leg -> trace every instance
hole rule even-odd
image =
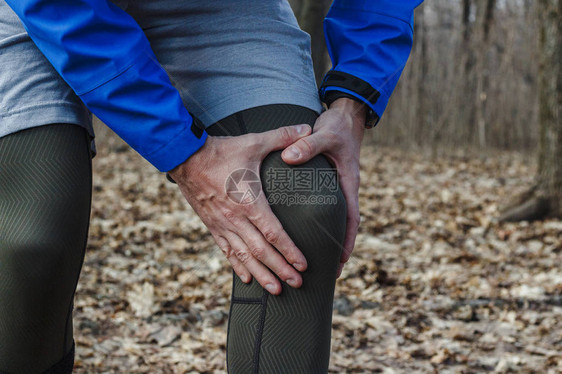
[[[330,351],[332,308],[336,274],[346,228],[346,207],[344,197],[336,182],[335,189],[325,185],[318,190],[304,187],[297,192],[295,186],[272,183],[270,177],[283,174],[277,172],[292,169],[291,179],[297,176],[294,170],[311,171],[325,170],[334,178],[335,172],[325,157],[319,156],[304,164],[296,167],[285,164],[280,157],[281,151],[270,153],[261,166],[261,177],[264,191],[271,200],[272,209],[288,233],[307,258],[308,270],[303,273],[303,286],[297,290],[283,284],[283,293],[278,296],[269,295],[254,279],[248,286],[234,275],[227,347],[228,371],[233,374],[244,373],[287,373],[296,374],[327,373]],[[210,135],[239,135],[250,132],[261,132],[287,125],[302,123],[314,124],[317,114],[309,109],[293,105],[269,105],[246,110],[235,114],[206,129]],[[282,198],[292,199],[299,195],[307,199],[291,205]]]
[[[266,131],[281,126],[306,122],[312,125],[322,108],[317,92],[310,54],[310,38],[299,27],[287,1],[269,0],[256,1],[248,0],[202,0],[182,1],[164,0],[156,2],[130,2],[127,11],[143,28],[157,57],[180,92],[187,108],[207,126],[209,135],[240,135],[250,132]],[[272,208],[285,228],[308,259],[309,269],[303,274],[304,286],[297,291],[285,286],[282,296],[268,296],[256,282],[246,286],[235,276],[228,342],[228,364],[230,372],[235,374],[258,373],[326,373],[328,365],[333,291],[345,228],[345,202],[341,190],[332,191],[324,190],[317,194],[335,198],[336,204],[296,205],[272,204]],[[269,169],[328,169],[331,165],[321,156],[300,167],[289,167],[280,160],[280,152],[274,152],[262,164],[262,181],[266,179]],[[293,191],[271,190],[265,185],[266,194],[284,194],[295,197]],[[302,191],[301,195],[315,196],[312,192]]]
[[[0,138],[0,373],[39,373],[64,374],[72,372],[73,361],[72,312],[73,298],[84,256],[89,220],[91,196],[91,172],[89,140],[85,129],[75,125],[60,124],[43,126],[25,130]]]

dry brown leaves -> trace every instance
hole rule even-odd
[[[562,221],[551,221],[500,225],[494,222],[501,201],[531,185],[534,172],[519,155],[501,154],[490,157],[431,157],[385,149],[363,150],[361,201],[362,223],[353,258],[338,281],[334,306],[331,373],[562,373]],[[225,373],[225,342],[232,271],[201,222],[184,200],[176,187],[133,152],[127,151],[100,154],[95,160],[94,198],[89,245],[75,303],[76,373]]]

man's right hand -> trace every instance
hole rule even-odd
[[[311,127],[306,125],[284,127],[262,133],[254,133],[233,137],[208,137],[204,146],[183,163],[168,173],[178,185],[184,196],[202,220],[242,281],[249,284],[253,276],[270,294],[279,294],[282,286],[273,273],[296,289],[302,285],[302,277],[298,271],[304,271],[307,266],[306,259],[285,231],[270,207],[262,190],[256,200],[248,204],[237,203],[229,198],[225,189],[225,183],[232,172],[238,169],[249,169],[259,176],[262,161],[272,151],[284,149],[302,137],[310,135]]]

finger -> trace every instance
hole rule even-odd
[[[344,240],[343,249],[340,261],[346,263],[350,258],[353,251],[358,231],[360,218],[354,209],[350,213],[349,211],[347,217],[346,230],[346,234]]]
[[[252,279],[252,275],[250,273],[234,254],[232,256],[228,257],[227,258],[231,265],[234,271],[238,276],[242,282],[248,284],[250,283]]]
[[[271,273],[266,266],[254,258],[241,238],[235,232],[230,232],[226,237],[229,242],[232,246],[235,254],[238,259],[263,288],[272,294],[276,295],[281,292],[281,286],[277,278]]]
[[[258,261],[266,266],[277,275],[280,279],[284,281],[292,287],[297,288],[302,285],[302,279],[300,275],[283,257],[264,237],[263,233],[249,220],[244,222],[237,220],[233,223],[236,227],[236,232],[246,245],[251,255]],[[272,212],[273,219],[277,220],[273,214]]]
[[[262,159],[273,151],[283,149],[292,144],[301,138],[307,136],[311,133],[312,129],[308,124],[301,124],[299,125],[281,127],[277,129],[253,135],[257,137],[256,141],[260,146],[260,155]]]
[[[306,270],[307,266],[307,262],[305,257],[284,229],[282,225],[271,209],[268,203],[264,193],[262,193],[255,202],[256,206],[256,213],[248,216],[250,221],[261,233],[267,242],[274,246],[283,256],[288,263],[301,272]]]
[[[282,153],[282,159],[288,164],[301,164],[311,159],[317,155],[328,150],[335,148],[335,144],[337,140],[333,134],[329,132],[318,132],[300,139],[285,149]]]
[[[223,236],[213,235],[215,241],[230,263],[234,271],[244,283],[249,283],[252,278],[250,273],[238,259],[235,254],[230,244]]]
[[[343,246],[344,247],[340,261],[344,263],[348,261],[354,248],[356,238],[360,222],[360,215],[358,199],[359,177],[359,172],[357,171],[356,173],[350,174],[344,172],[340,174],[340,185],[345,198],[347,207],[346,228],[346,233]]]
[[[343,269],[344,265],[345,265],[344,263],[340,263],[337,271],[336,279],[337,279],[341,276]]]

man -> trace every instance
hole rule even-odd
[[[167,171],[208,228],[234,269],[227,358],[230,373],[326,373],[328,367],[333,293],[336,279],[352,251],[358,227],[359,148],[365,127],[372,127],[379,121],[411,51],[413,10],[423,0],[336,0],[325,20],[326,37],[333,65],[320,88],[320,98],[330,107],[323,114],[311,67],[309,37],[300,30],[286,0],[213,0],[116,0],[0,0],[0,273],[0,371],[11,373],[71,373],[73,364],[72,301],[84,255],[91,195],[90,140],[93,136],[89,111],[95,114],[160,171]],[[265,182],[281,170],[286,175],[301,170],[326,171],[335,166],[340,182],[334,187],[311,185],[300,192],[311,202],[320,195],[335,203],[298,204],[268,203],[268,196],[281,193],[291,199],[298,192],[290,185]],[[226,179],[239,169],[259,176],[264,190],[250,204],[234,200],[224,189]]]

